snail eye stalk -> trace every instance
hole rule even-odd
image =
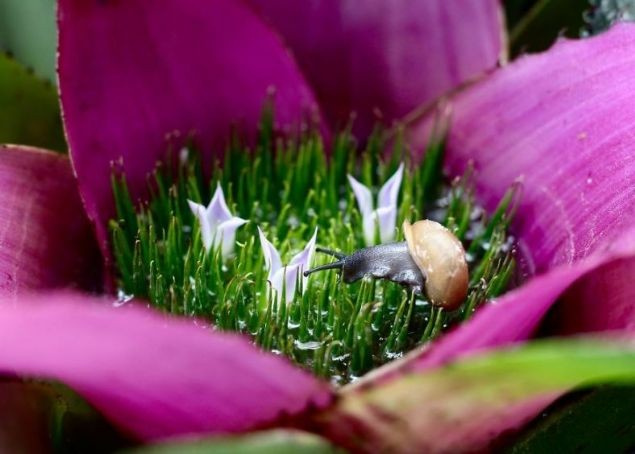
[[[335,257],[341,260],[345,258],[346,254],[329,249],[317,246],[315,251],[327,254]]]
[[[319,266],[309,270],[306,271],[305,270],[303,274],[305,277],[315,272],[324,270],[335,269],[341,269],[344,265],[344,260],[339,260],[339,261]]]

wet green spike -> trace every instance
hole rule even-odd
[[[450,185],[441,173],[443,138],[435,137],[424,160],[411,166],[404,174],[398,206],[398,230],[403,220],[431,217],[444,222],[462,238],[470,256],[472,282],[465,306],[452,314],[431,307],[426,300],[410,295],[393,282],[365,279],[349,285],[342,282],[336,270],[316,273],[309,278],[303,295],[297,292],[288,307],[271,289],[256,226],[260,227],[279,249],[284,264],[303,248],[317,226],[320,247],[347,254],[364,246],[360,212],[345,175],[351,173],[376,191],[396,169],[401,157],[381,160],[384,145],[378,130],[369,141],[356,141],[347,129],[334,138],[326,160],[321,139],[315,130],[284,138],[275,131],[272,111],[263,113],[262,135],[254,150],[248,150],[236,137],[226,151],[223,167],[203,168],[197,150],[188,148],[188,159],[176,172],[159,165],[151,185],[153,199],[143,206],[135,206],[127,190],[125,178],[113,175],[113,192],[119,215],[111,223],[112,241],[122,294],[146,298],[160,310],[211,320],[219,329],[243,332],[264,349],[273,350],[337,384],[345,383],[429,340],[471,315],[487,299],[504,292],[512,278],[515,260],[509,249],[507,231],[515,197],[509,193],[492,216],[474,216],[481,210],[473,196],[472,185],[478,175],[469,174]],[[207,204],[219,181],[232,212],[251,221],[237,231],[234,259],[223,261],[219,250],[205,251],[187,199]],[[312,266],[330,263],[332,257],[316,252]],[[404,145],[398,140],[396,153],[403,154]],[[358,143],[365,143],[365,151],[359,150]]]

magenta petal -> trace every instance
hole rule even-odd
[[[611,261],[599,267],[574,284],[563,296],[548,318],[545,329],[551,332],[557,332],[564,335],[585,332],[591,332],[609,330],[624,330],[635,333],[635,285],[633,281],[635,274],[635,255]]]
[[[96,303],[97,299],[76,295],[67,294],[42,297],[21,297],[17,307],[0,300],[0,368],[4,372],[60,380],[75,389],[119,427],[137,438],[152,439],[192,433],[214,433],[235,432],[269,424],[282,417],[299,413],[310,405],[322,406],[329,402],[332,394],[328,386],[280,358],[259,351],[240,336],[211,331],[188,320],[169,318],[147,310],[133,307],[115,308]]]
[[[311,83],[331,123],[341,125],[347,122],[352,110],[357,111],[356,129],[361,135],[370,132],[378,112],[389,122],[418,106],[432,101],[445,92],[495,66],[503,49],[503,29],[501,9],[498,0],[469,0],[458,2],[443,0],[410,1],[406,0],[377,1],[371,0],[250,0],[280,32],[294,53],[300,66]]]
[[[194,134],[204,151],[220,156],[232,125],[240,125],[249,137],[253,137],[267,92],[274,88],[277,120],[284,125],[294,122],[315,105],[313,96],[292,59],[277,37],[243,3],[229,0],[161,0],[157,3],[141,0],[111,1],[59,0],[59,79],[67,135],[73,162],[88,215],[96,223],[102,248],[107,236],[105,221],[113,214],[110,180],[111,162],[123,162],[134,196],[144,195],[146,175],[166,153],[168,142],[182,142],[188,134]]]
[[[632,271],[635,267],[635,157],[632,151],[632,125],[635,121],[635,93],[631,88],[635,75],[635,25],[625,23],[598,37],[580,41],[562,41],[545,54],[522,58],[456,97],[454,101],[454,121],[448,141],[449,164],[458,173],[471,158],[479,173],[477,181],[479,197],[492,208],[515,179],[522,178],[523,190],[513,229],[538,274],[545,273],[479,311],[473,319],[409,360],[417,369],[433,366],[470,352],[526,339],[532,335],[559,297],[565,296],[545,327],[546,334],[635,329],[635,312],[632,307]],[[427,125],[422,123],[417,139],[423,140],[422,131]]]
[[[21,146],[0,146],[0,292],[16,293],[26,289],[45,289],[72,286],[87,288],[98,288],[101,277],[100,266],[101,261],[92,229],[84,214],[70,164],[66,156],[39,149]]]
[[[546,53],[521,58],[456,97],[453,102],[453,120],[448,141],[448,161],[453,173],[460,173],[469,160],[473,160],[478,173],[477,184],[478,196],[492,209],[515,179],[521,178],[523,189],[522,198],[515,219],[514,232],[518,237],[524,250],[533,260],[536,273],[543,272],[558,264],[571,263],[600,250],[635,223],[635,154],[633,150],[633,125],[635,121],[635,24],[623,24],[598,37],[576,41],[561,41]],[[422,143],[426,140],[421,131],[414,136]]]

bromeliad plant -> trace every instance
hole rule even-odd
[[[208,182],[196,153],[183,149],[181,155],[191,157],[174,172],[163,166],[156,170],[151,189],[155,197],[138,208],[130,198],[123,174],[114,177],[114,192],[119,216],[112,224],[113,242],[122,296],[148,299],[153,305],[170,313],[207,319],[219,329],[245,333],[264,349],[279,352],[316,374],[338,384],[346,383],[424,343],[431,341],[460,322],[468,319],[479,305],[505,291],[513,273],[515,262],[511,240],[507,233],[513,210],[514,192],[510,189],[491,216],[474,201],[472,171],[448,185],[442,178],[443,131],[434,134],[423,162],[405,167],[403,150],[395,149],[389,162],[382,163],[377,153],[384,149],[379,132],[373,135],[363,154],[348,131],[336,137],[328,164],[319,135],[315,130],[298,139],[273,137],[271,112],[266,113],[261,124],[261,136],[253,153],[235,141],[223,160],[224,166],[216,165],[213,178]],[[348,286],[336,273],[302,276],[312,266],[331,261],[326,255],[312,263],[316,243],[325,250],[354,252],[376,237],[383,243],[404,239],[400,227],[404,220],[415,220],[433,216],[466,243],[471,272],[470,293],[458,310],[446,311],[424,295],[415,295],[391,282],[366,279]],[[379,192],[380,208],[373,212],[367,204],[372,192],[350,175],[360,171],[362,180],[372,187],[377,182],[387,181]],[[208,228],[216,223],[212,213],[225,222],[215,233]],[[200,202],[208,199],[212,188],[216,188],[207,212]],[[241,217],[232,217],[222,192]],[[249,224],[238,231],[234,245],[235,228],[248,220]],[[276,240],[278,247],[268,241],[263,231]],[[235,260],[226,259],[236,249]]]
[[[82,395],[114,425],[139,442],[183,435],[237,433],[280,426],[309,429],[355,451],[459,451],[485,449],[500,434],[519,429],[563,392],[579,385],[632,380],[632,346],[573,343],[536,345],[479,359],[462,357],[544,335],[616,330],[626,337],[633,326],[634,172],[631,125],[635,119],[632,81],[635,77],[635,31],[626,24],[590,40],[557,43],[550,51],[495,70],[503,45],[499,2],[494,0],[402,2],[359,1],[351,9],[339,1],[251,0],[248,4],[226,0],[95,1],[59,0],[59,82],[73,172],[66,157],[22,147],[3,147],[0,162],[0,284],[5,291],[0,311],[0,369],[9,375],[60,380]],[[411,170],[417,167],[429,125],[427,112],[440,96],[463,84],[463,90],[450,94],[454,115],[446,140],[445,161],[451,176],[462,175],[470,161],[475,168],[474,197],[491,214],[514,180],[521,179],[523,192],[511,227],[522,255],[528,257],[527,280],[519,287],[480,307],[472,318],[403,358],[367,374],[354,385],[337,389],[274,354],[265,353],[240,336],[223,333],[199,319],[170,316],[138,306],[79,294],[50,295],[49,290],[62,287],[99,288],[99,260],[84,212],[93,223],[103,255],[112,259],[107,221],[115,215],[111,184],[112,168],[124,169],[133,203],[148,200],[147,177],[170,145],[176,150],[194,136],[206,170],[212,166],[231,126],[253,144],[263,101],[275,86],[276,129],[292,134],[308,110],[321,119],[323,142],[334,143],[330,131],[347,122],[351,111],[360,113],[352,134],[366,139],[378,114],[389,124],[419,106],[419,115],[406,116]],[[282,249],[282,261],[303,247],[315,230],[307,229],[286,246],[273,221],[261,226],[266,236]],[[259,249],[255,223],[237,229],[236,261],[250,245],[255,257]],[[203,205],[213,194],[200,190],[198,199],[186,191],[160,195],[152,200],[180,200],[182,216],[194,219],[185,195]],[[387,170],[372,163],[376,181],[351,167],[355,179],[377,189],[397,167]],[[230,185],[223,184],[232,214],[249,209]],[[137,226],[123,225],[125,238],[134,238]],[[28,402],[14,413],[28,419]],[[23,434],[17,442],[34,442],[32,434]],[[346,210],[356,213],[350,194]],[[312,292],[309,278],[303,299]],[[339,180],[348,189],[344,171]],[[45,294],[25,295],[25,289]]]

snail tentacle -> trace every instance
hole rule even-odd
[[[315,251],[327,254],[335,257],[339,259],[344,259],[346,256],[346,254],[329,249],[318,246]]]
[[[311,274],[318,271],[333,269],[340,269],[344,266],[344,261],[340,260],[340,261],[330,263],[319,266],[303,272],[303,275],[306,277]]]

